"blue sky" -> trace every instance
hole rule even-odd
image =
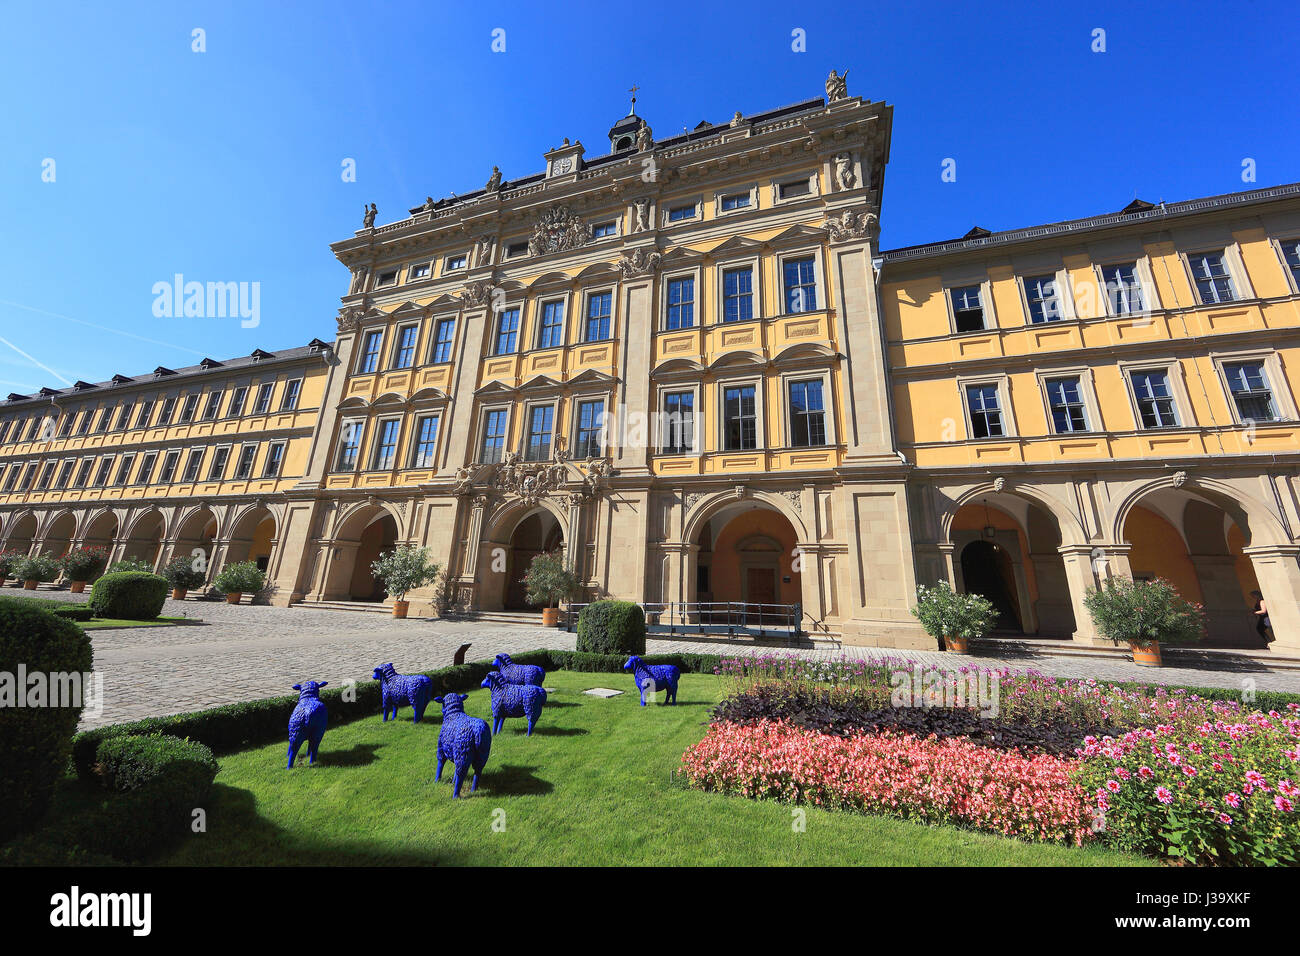
[[[1300,180],[1294,3],[1082,3],[968,4],[656,3],[159,3],[75,4],[10,0],[0,43],[0,394],[185,364],[329,338],[348,275],[327,248],[359,227],[362,203],[375,201],[385,223],[425,198],[480,188],[495,162],[507,179],[541,170],[541,154],[567,135],[605,153],[605,132],[627,109],[627,87],[640,85],[638,109],[659,135],[819,96],[829,67],[849,68],[849,92],[895,106],[892,159],[886,174],[882,245],[887,248],[960,236],[975,224],[996,230],[1116,210],[1135,197],[1169,201]],[[153,285],[178,273],[188,280],[260,283],[260,326],[242,329],[238,318],[155,318]],[[945,158],[956,159],[956,182],[940,180]],[[493,29],[505,29],[506,52],[491,51]],[[1242,161],[1255,160],[1257,182],[1242,182]],[[193,29],[205,30],[206,52],[191,51]],[[356,160],[357,182],[342,181],[342,162]],[[795,29],[806,31],[806,53],[791,50]],[[1106,52],[1091,52],[1095,29],[1105,30]],[[53,158],[54,182],[41,179]]]

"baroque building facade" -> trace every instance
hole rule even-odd
[[[1290,375],[1300,337],[1300,186],[1155,206],[1137,201],[1116,214],[882,252],[876,244],[893,109],[853,96],[833,73],[825,97],[660,139],[632,112],[609,131],[609,153],[588,158],[580,140],[547,150],[544,171],[511,181],[495,168],[483,190],[416,206],[386,225],[369,205],[361,230],[331,247],[351,274],[333,340],[275,356],[289,374],[301,367],[303,409],[274,421],[285,462],[272,478],[49,488],[40,467],[81,453],[78,435],[0,448],[0,457],[40,466],[0,497],[0,544],[32,550],[103,538],[97,514],[112,511],[116,551],[164,557],[190,544],[201,504],[215,564],[244,555],[265,559],[274,603],[381,600],[369,562],[398,542],[427,546],[450,573],[447,594],[428,587],[407,595],[418,615],[442,599],[469,611],[524,608],[521,573],[535,554],[560,549],[587,599],[608,595],[643,602],[666,620],[700,620],[701,604],[791,607],[807,632],[862,645],[928,646],[910,611],[917,584],[943,579],[993,599],[1003,632],[1096,641],[1081,600],[1106,575],[1164,576],[1204,607],[1216,643],[1258,647],[1252,591],[1266,594],[1278,651],[1300,652],[1300,428]],[[122,438],[137,454],[244,441],[241,424],[207,432],[129,431]],[[17,397],[0,407],[0,423],[80,402],[76,393]],[[257,374],[243,360],[186,374],[225,392]]]

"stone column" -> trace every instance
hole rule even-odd
[[[1095,644],[1105,641],[1096,633],[1091,617],[1083,603],[1088,589],[1096,586],[1097,582],[1094,572],[1093,556],[1094,546],[1090,544],[1077,545],[1063,545],[1057,549],[1064,564],[1066,581],[1068,585],[1070,601],[1075,621],[1075,630],[1071,638],[1082,643]]]
[[[212,542],[212,550],[208,568],[208,582],[213,582],[216,575],[224,566],[228,549],[231,542],[231,538],[214,538]]]
[[[1300,545],[1259,545],[1245,548],[1243,552],[1250,557],[1267,607],[1275,640],[1270,646],[1271,651],[1300,657]]]
[[[581,494],[574,493],[568,496],[567,506],[568,510],[567,532],[565,541],[564,558],[564,569],[581,576],[581,569],[578,565],[578,560],[581,552],[582,532],[582,508],[584,499]]]

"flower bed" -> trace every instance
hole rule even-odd
[[[781,721],[761,720],[751,724],[713,723],[706,738],[683,754],[682,771],[691,785],[707,790],[888,815],[934,823],[956,823],[1022,839],[1082,843],[1090,837],[1092,816],[1086,791],[1069,778],[1076,761],[1045,754],[1027,757],[1011,750],[995,750],[958,738],[927,738],[889,733],[835,736],[802,729]]]

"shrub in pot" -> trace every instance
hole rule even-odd
[[[1169,581],[1159,578],[1148,581],[1136,581],[1120,577],[1106,579],[1101,588],[1088,590],[1084,602],[1098,632],[1113,643],[1129,643],[1136,664],[1158,667],[1161,663],[1160,644],[1196,643],[1204,637],[1205,621],[1202,606],[1186,600]]]
[[[96,617],[129,620],[152,620],[157,618],[163,607],[167,594],[168,586],[165,578],[151,573],[127,571],[107,573],[99,578],[92,587],[90,603]]]
[[[219,572],[214,580],[214,586],[226,594],[228,603],[237,604],[244,593],[255,594],[261,591],[265,585],[265,574],[251,561],[229,563]]]
[[[13,567],[19,560],[25,557],[24,553],[14,550],[7,550],[5,551],[0,551],[0,585],[3,584],[6,578],[13,576]]]
[[[991,631],[996,622],[997,616],[992,603],[981,594],[959,594],[944,580],[931,586],[919,585],[917,591],[917,604],[911,611],[928,635],[936,639],[939,648],[963,654],[968,650],[970,639],[983,637]]]
[[[70,590],[74,593],[82,593],[87,582],[105,568],[108,555],[106,549],[99,547],[71,549],[61,557],[62,571],[70,583]]]
[[[154,570],[154,564],[138,557],[129,557],[118,561],[109,566],[106,573],[112,573],[131,572],[152,574]]]
[[[543,606],[543,626],[553,627],[558,624],[558,602],[570,598],[578,589],[579,583],[575,575],[564,567],[563,552],[555,551],[534,556],[522,580],[526,587],[526,600],[531,604]]]
[[[576,650],[582,652],[627,656],[646,654],[646,632],[644,611],[639,605],[632,602],[613,600],[601,600],[589,604],[580,612],[577,631]]]
[[[405,618],[410,607],[404,596],[410,591],[436,581],[442,566],[430,559],[428,549],[411,545],[399,545],[392,551],[381,554],[371,565],[371,571],[383,584],[390,597],[394,599],[393,618]]]
[[[12,571],[16,578],[23,581],[25,589],[32,590],[40,583],[52,581],[57,577],[61,569],[60,562],[50,555],[45,554],[21,557],[13,566]]]
[[[67,765],[72,740],[85,700],[73,706],[0,706],[0,832],[0,844],[37,821],[44,812]],[[88,674],[94,668],[91,642],[77,625],[24,601],[0,599],[0,673],[17,674],[21,664],[30,673]],[[57,700],[57,704],[73,704],[75,700]],[[56,703],[51,697],[45,703]]]
[[[172,593],[172,599],[183,600],[190,589],[195,589],[202,586],[206,577],[205,571],[197,569],[195,565],[195,559],[181,556],[177,556],[164,567],[160,573],[167,581]]]

